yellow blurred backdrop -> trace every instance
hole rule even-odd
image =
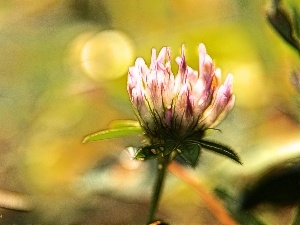
[[[143,224],[146,216],[153,176],[152,162],[127,167],[123,157],[127,147],[138,145],[143,137],[131,137],[81,144],[84,136],[105,128],[113,119],[135,119],[126,90],[127,71],[137,57],[143,57],[149,64],[152,47],[159,49],[164,46],[170,46],[173,59],[180,54],[181,45],[185,44],[188,65],[198,68],[197,46],[202,42],[218,67],[222,69],[223,79],[229,72],[234,75],[235,110],[218,127],[222,132],[213,132],[209,138],[222,141],[238,152],[245,165],[241,166],[219,156],[204,152],[195,171],[209,190],[221,184],[227,186],[238,193],[245,184],[245,177],[249,178],[266,166],[276,162],[299,154],[300,146],[298,139],[300,131],[297,122],[298,94],[290,82],[291,71],[297,66],[299,58],[292,48],[285,44],[267,22],[265,16],[265,0],[215,0],[211,1],[197,0],[180,1],[176,0],[129,1],[87,0],[46,0],[42,1],[24,0],[2,1],[0,7],[0,190],[4,191],[3,196],[11,197],[15,202],[0,204],[0,223],[7,224],[47,224]],[[218,223],[195,193],[175,177],[169,175],[159,215],[172,224],[214,224]],[[264,215],[265,221],[287,221],[290,214],[283,218],[275,215]],[[173,72],[178,72],[173,61]]]

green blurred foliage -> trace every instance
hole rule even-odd
[[[0,189],[14,191],[31,197],[34,209],[27,213],[1,208],[2,223],[65,224],[118,224],[142,224],[145,220],[153,177],[151,161],[133,168],[131,162],[121,157],[127,146],[136,145],[142,140],[141,136],[83,144],[83,137],[108,126],[109,122],[116,119],[135,119],[126,91],[127,68],[133,65],[136,57],[144,57],[146,62],[150,61],[151,48],[171,47],[172,59],[180,54],[181,45],[185,44],[188,65],[197,68],[198,64],[197,46],[201,42],[205,43],[208,53],[222,70],[224,78],[230,71],[234,76],[234,91],[237,100],[235,108],[219,127],[223,132],[213,131],[209,138],[219,140],[237,151],[245,165],[241,166],[207,152],[202,153],[196,172],[209,190],[219,185],[228,187],[236,194],[265,167],[299,154],[298,99],[299,95],[290,82],[290,75],[299,63],[297,54],[279,37],[266,20],[265,11],[265,2],[260,0],[214,0],[210,1],[194,0],[183,1],[175,0],[152,1],[64,0],[27,1],[16,0],[12,1],[1,1],[0,8],[0,155]],[[219,224],[195,193],[175,177],[169,175],[158,216],[171,224]],[[279,220],[276,209],[269,208],[268,213],[257,214],[265,221]],[[287,213],[281,221],[289,221],[292,213]],[[111,36],[101,35],[109,29]],[[178,71],[174,62],[173,72]],[[101,73],[94,70],[98,65]]]

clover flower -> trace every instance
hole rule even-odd
[[[229,73],[222,85],[220,86],[221,70],[215,68],[212,58],[207,54],[205,46],[202,42],[199,46],[199,69],[197,71],[188,66],[185,59],[184,46],[182,46],[181,57],[177,57],[175,60],[179,67],[178,73],[175,77],[171,69],[171,61],[170,49],[167,47],[162,48],[157,57],[155,48],[152,52],[150,68],[141,57],[136,59],[135,66],[129,68],[127,89],[136,114],[141,125],[154,147],[160,147],[163,156],[178,148],[182,142],[197,138],[198,140],[202,138],[206,129],[214,127],[227,113],[234,106],[235,97],[232,92],[232,83],[233,77]],[[165,152],[163,146],[168,143],[172,143],[170,149]],[[149,148],[153,153],[157,152],[155,148]]]
[[[175,60],[179,67],[178,73],[175,77],[171,69],[171,60],[170,49],[166,47],[162,48],[157,57],[155,48],[152,52],[150,68],[141,57],[136,59],[135,66],[129,68],[127,88],[138,121],[126,120],[117,120],[112,122],[106,130],[102,130],[92,134],[84,138],[83,143],[87,142],[143,133],[147,137],[145,143],[139,147],[130,147],[129,149],[134,159],[146,160],[155,158],[157,162],[157,176],[155,182],[149,209],[147,224],[154,224],[157,209],[166,173],[168,166],[174,159],[183,164],[187,164],[193,167],[197,165],[200,154],[202,149],[210,150],[223,155],[232,159],[241,164],[241,162],[238,156],[233,150],[228,147],[205,138],[205,131],[217,125],[232,108],[234,104],[235,98],[232,92],[232,75],[228,74],[223,84],[220,84],[221,73],[220,69],[216,69],[211,58],[206,52],[205,44],[200,44],[198,49],[199,53],[199,69],[197,71],[188,66],[185,59],[184,50],[184,46],[182,46],[181,57],[177,57]]]

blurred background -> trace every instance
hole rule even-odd
[[[300,155],[299,126],[298,122],[299,94],[291,81],[291,73],[300,64],[297,52],[283,41],[267,21],[265,11],[268,1],[254,0],[186,0],[117,1],[99,0],[0,0],[0,207],[0,224],[143,224],[146,218],[153,179],[153,162],[134,162],[129,160],[127,147],[139,145],[143,137],[129,137],[82,144],[84,136],[107,127],[110,121],[117,119],[135,119],[126,89],[128,67],[133,65],[136,57],[143,57],[149,64],[152,47],[159,49],[164,46],[170,46],[173,59],[180,54],[181,45],[185,43],[187,63],[196,70],[198,66],[197,48],[199,43],[205,43],[208,53],[222,70],[223,78],[230,72],[234,75],[234,92],[236,96],[236,104],[233,110],[218,127],[222,132],[213,131],[208,138],[229,145],[240,155],[243,165],[203,150],[197,169],[190,169],[211,192],[218,187],[226,188],[238,206],[240,199],[240,194],[246,186],[260,176],[263,169]],[[158,216],[171,224],[220,224],[196,193],[186,183],[169,173]],[[287,224],[292,220],[294,208],[261,205],[251,213],[266,224]],[[178,72],[174,63],[173,72]]]

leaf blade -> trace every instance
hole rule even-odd
[[[225,156],[239,163],[239,164],[243,164],[242,163],[237,153],[234,152],[230,147],[220,144],[219,144],[215,142],[204,140],[190,140],[190,142],[197,143],[202,147],[208,150],[210,150]]]
[[[137,127],[129,126],[127,127],[122,127],[109,129],[103,130],[100,131],[87,136],[83,139],[82,143],[101,140],[114,138],[121,137],[129,135],[137,134],[142,132],[142,128],[141,127]]]
[[[141,127],[139,122],[135,120],[115,120],[111,122],[108,127],[111,129],[125,127]]]
[[[176,142],[170,141],[172,142],[162,143],[164,144],[159,143],[151,145],[144,146],[139,149],[135,157],[134,157],[135,159],[144,160],[161,158],[166,156],[170,154],[177,149],[178,146]]]
[[[193,168],[197,166],[198,161],[200,154],[201,149],[199,144],[197,143],[186,143],[188,144],[183,144],[179,147],[180,153],[178,156],[180,156],[185,162],[187,164],[193,167]]]

